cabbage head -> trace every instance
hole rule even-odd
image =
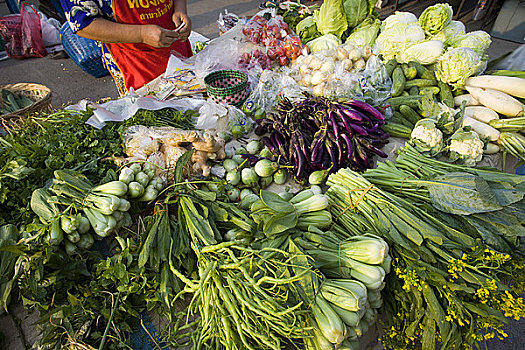
[[[324,50],[335,49],[340,45],[341,45],[341,41],[339,38],[332,34],[326,34],[309,42],[306,44],[309,48],[312,53]]]
[[[351,29],[356,27],[364,21],[372,12],[375,5],[375,0],[343,0],[343,6],[347,21],[348,27]]]
[[[419,18],[419,22],[421,26],[424,30],[427,35],[434,35],[438,33],[451,22],[453,14],[453,10],[451,6],[445,3],[441,3],[429,7],[425,9]]]
[[[473,49],[478,55],[483,56],[491,43],[491,36],[486,32],[481,30],[477,30],[479,31],[470,32],[464,35],[457,37],[452,43],[452,47],[457,48],[461,47],[465,47]]]
[[[418,22],[417,17],[413,13],[407,12],[401,12],[397,11],[392,15],[391,15],[384,20],[381,26],[381,32],[386,31],[398,25],[405,25],[412,24]]]
[[[305,43],[313,39],[318,36],[318,33],[316,24],[314,20],[313,16],[308,16],[302,20],[298,23],[295,30],[297,34],[303,43]]]
[[[431,37],[432,40],[439,40],[443,42],[446,46],[450,46],[453,40],[455,40],[457,36],[465,34],[465,25],[460,21],[452,21],[447,25],[439,32]]]
[[[344,11],[343,4],[342,0],[325,0],[319,9],[314,12],[314,20],[317,26],[317,30],[323,35],[330,34],[335,34],[339,39],[344,32],[345,32],[348,27],[346,16]]]
[[[375,43],[379,30],[381,23],[382,22],[378,19],[373,20],[369,18],[363,22],[350,34],[345,43],[350,43],[356,46],[361,47],[366,45],[371,46]]]
[[[408,47],[425,39],[425,35],[423,30],[417,22],[413,24],[405,25],[401,24],[393,27],[388,30],[382,32],[377,38],[376,42],[378,45],[380,54],[383,56],[383,59],[388,60],[395,57]]]
[[[451,49],[441,56],[436,65],[436,77],[443,82],[452,85],[455,89],[460,88],[463,86],[467,78],[480,72],[484,69],[485,63],[477,53],[470,48],[463,47],[461,48],[455,48]]]
[[[416,61],[423,65],[435,64],[444,51],[444,45],[442,41],[436,40],[430,40],[413,45],[409,47],[400,53],[397,60],[403,63],[407,63],[411,61]]]

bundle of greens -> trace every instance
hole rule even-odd
[[[417,348],[434,349],[438,340],[442,348],[471,347],[478,341],[504,335],[501,328],[507,317],[519,318],[525,316],[525,306],[519,295],[524,292],[525,280],[523,255],[518,247],[519,237],[525,236],[523,177],[439,162],[423,156],[412,148],[400,152],[397,162],[379,166],[379,170],[369,170],[362,176],[349,170],[342,170],[330,176],[327,183],[331,186],[327,193],[331,201],[332,213],[337,224],[333,229],[340,234],[349,233],[357,235],[366,230],[372,230],[390,244],[394,274],[388,276],[385,303],[388,317],[386,333],[382,338],[386,346],[396,349]]]
[[[35,216],[29,208],[29,203],[33,190],[44,186],[46,181],[53,176],[55,170],[72,169],[80,172],[96,183],[105,176],[108,169],[117,169],[114,163],[103,159],[124,155],[121,134],[131,125],[158,126],[171,126],[193,129],[192,112],[182,112],[171,109],[164,109],[157,111],[139,110],[134,116],[123,122],[110,122],[100,131],[84,123],[93,115],[91,109],[83,113],[61,110],[49,115],[37,115],[27,118],[23,128],[12,130],[6,135],[0,137],[0,225],[15,222],[23,225],[31,222]]]

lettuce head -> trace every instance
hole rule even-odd
[[[483,56],[491,43],[491,36],[487,32],[480,30],[476,31],[470,32],[464,35],[461,35],[454,39],[452,43],[452,47],[457,48],[461,47],[465,47],[473,49],[478,55]]]
[[[427,35],[434,35],[438,33],[450,23],[452,19],[453,14],[453,10],[450,5],[445,3],[441,3],[429,7],[425,9],[419,18],[419,22],[421,26],[424,30]]]
[[[317,29],[316,23],[315,22],[313,16],[308,16],[302,20],[298,23],[295,30],[297,34],[303,43],[305,43],[313,39],[318,36],[319,36]]]
[[[423,30],[416,21],[416,23],[407,25],[399,24],[381,33],[377,38],[376,42],[379,48],[379,52],[385,60],[388,60],[395,57],[408,47],[425,39],[425,35]]]
[[[450,46],[452,42],[457,36],[465,34],[465,25],[460,21],[452,21],[447,25],[439,32],[431,37],[432,40],[439,40],[443,42],[446,46]]]
[[[397,11],[392,15],[391,15],[384,20],[381,26],[381,32],[386,31],[398,25],[406,25],[411,24],[419,22],[417,18],[413,13],[407,12],[401,12]]]
[[[468,77],[480,73],[485,67],[485,62],[481,59],[480,55],[470,48],[462,47],[460,48],[454,48],[449,50],[441,56],[436,65],[436,77],[443,82],[452,85],[456,89],[462,87]]]
[[[343,0],[343,6],[347,21],[348,27],[351,29],[356,27],[366,19],[372,12],[375,6],[376,0]]]
[[[356,46],[361,47],[366,45],[371,46],[373,45],[378,35],[381,23],[379,19],[372,20],[371,18],[368,18],[352,31],[345,43],[350,43]]]
[[[421,63],[419,64],[427,65],[436,63],[440,57],[443,53],[444,49],[444,43],[438,40],[430,40],[413,45],[409,47],[403,51],[398,55],[398,59],[400,62],[407,63],[411,61],[415,61]]]
[[[338,46],[341,45],[341,41],[339,38],[332,34],[327,34],[310,41],[306,44],[309,48],[312,53],[324,50],[337,49]]]
[[[343,6],[343,0],[325,0],[319,9],[315,11],[313,15],[317,28],[320,33],[324,35],[328,34],[332,34],[340,38],[343,33],[345,32],[348,27],[346,16]]]

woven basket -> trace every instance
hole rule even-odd
[[[18,126],[22,123],[24,118],[31,114],[42,111],[51,109],[51,99],[52,97],[51,90],[47,87],[43,85],[32,83],[18,83],[14,84],[11,84],[0,86],[0,90],[5,89],[14,93],[17,92],[22,94],[33,101],[34,103],[24,108],[8,114],[0,115],[0,126],[5,130],[11,129]]]
[[[239,107],[244,103],[248,95],[248,79],[246,74],[242,72],[234,70],[220,70],[208,74],[204,79],[208,95],[216,102],[222,102]]]

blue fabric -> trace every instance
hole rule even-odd
[[[113,12],[110,0],[60,0],[65,16],[73,31],[75,32],[88,26],[94,19],[98,17],[110,20],[114,20]]]
[[[518,167],[516,171],[516,174],[521,175],[525,175],[525,165],[522,165]]]

